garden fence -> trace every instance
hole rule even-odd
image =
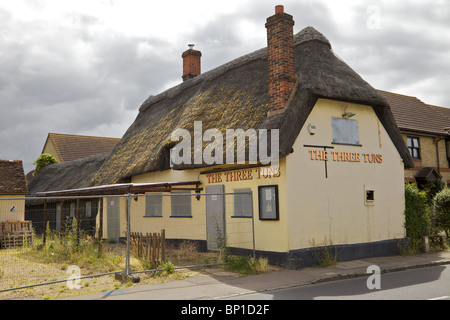
[[[255,241],[252,198],[251,192],[245,190],[235,193],[186,193],[180,192],[133,195],[98,195],[73,197],[0,198],[0,240],[0,299],[33,295],[45,295],[47,288],[58,286],[64,291],[74,279],[93,279],[107,275],[153,273],[163,262],[171,261],[178,268],[220,264],[220,253],[225,250],[236,248],[249,255],[255,254]],[[134,264],[137,258],[147,269],[137,268]],[[212,257],[199,257],[199,252],[212,253]],[[101,268],[94,269],[97,261],[103,261]]]

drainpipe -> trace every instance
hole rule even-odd
[[[440,169],[439,152],[439,148],[438,144],[442,139],[441,135],[440,137],[439,135],[436,139],[435,137],[436,154],[437,158],[437,168],[439,175],[440,173]]]

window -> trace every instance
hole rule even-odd
[[[251,189],[237,189],[235,190],[234,191],[234,217],[252,217],[253,214],[252,195]]]
[[[359,142],[358,120],[336,118],[332,118],[332,144],[340,144],[361,146]]]
[[[419,138],[415,137],[407,137],[407,143],[409,151],[411,155],[414,159],[420,159],[420,149]]]
[[[191,197],[190,193],[180,192],[173,192],[171,198],[171,217],[190,217],[192,216],[191,209]]]
[[[70,204],[70,216],[71,218],[75,217],[75,203],[73,202],[71,203]]]
[[[278,185],[272,186],[259,186],[258,190],[259,204],[259,216],[260,220],[279,220],[278,199]]]
[[[146,197],[145,217],[162,217],[162,194],[147,194]]]
[[[374,206],[375,204],[375,191],[373,186],[371,185],[364,185],[364,195],[365,197],[364,202],[366,206]]]
[[[85,205],[86,210],[85,214],[87,218],[91,218],[91,202],[86,202]]]

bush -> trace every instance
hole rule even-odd
[[[419,189],[424,192],[427,198],[427,203],[431,208],[433,205],[433,200],[436,194],[443,190],[445,187],[445,182],[441,180],[430,180],[426,183],[419,186]]]
[[[46,166],[51,164],[58,163],[58,162],[55,157],[52,154],[44,153],[37,158],[33,164],[36,165],[35,171],[33,174],[33,175],[37,175],[40,169],[41,169]]]
[[[405,221],[406,237],[413,239],[419,239],[430,234],[431,223],[429,213],[429,209],[427,205],[427,197],[425,192],[420,192],[415,185],[409,184],[405,184]]]
[[[446,188],[436,194],[434,198],[433,215],[435,216],[437,225],[443,230],[448,238],[450,231],[450,188]]]

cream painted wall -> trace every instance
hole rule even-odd
[[[252,179],[237,181],[226,181],[226,174],[222,172],[222,182],[210,183],[206,174],[199,174],[206,169],[181,171],[171,170],[143,174],[133,177],[132,183],[191,181],[201,180],[204,194],[206,186],[220,184],[225,185],[225,193],[232,193],[237,189],[251,189],[253,196],[253,206],[255,237],[255,249],[278,252],[286,252],[288,248],[288,223],[286,205],[286,185],[285,162],[282,158],[280,164],[280,176],[278,177],[260,175],[258,180],[257,168],[252,168]],[[132,202],[132,231],[147,233],[148,232],[159,232],[163,227],[166,231],[166,238],[206,240],[206,197],[202,195],[199,201],[192,197],[192,218],[176,218],[170,217],[170,196],[163,196],[163,217],[144,217],[145,211],[145,200],[143,196]],[[239,218],[233,217],[234,204],[232,195],[225,195],[227,246],[253,249],[252,218]],[[278,185],[279,195],[279,220],[274,221],[260,220],[258,208],[258,189],[259,185]]]
[[[371,107],[367,106],[323,99],[319,99],[296,140],[293,153],[286,158],[286,167],[288,171],[286,179],[287,202],[289,214],[289,250],[311,247],[313,240],[317,245],[327,241],[336,244],[350,244],[371,242],[404,237],[404,176],[403,163],[399,154]],[[358,120],[360,146],[342,145],[332,144],[332,117],[341,118],[344,105],[348,107],[345,111],[357,113],[352,119]],[[325,162],[318,160],[311,160],[310,150],[324,150],[304,147],[304,145],[314,145],[333,146],[335,149],[329,149],[328,178],[325,178]],[[349,162],[333,161],[332,152],[360,153],[360,162]],[[362,153],[382,155],[382,163],[366,163]],[[365,205],[365,188],[375,190],[375,200],[372,205]],[[316,125],[316,134],[311,136],[307,128],[310,123]]]
[[[25,203],[24,199],[25,195],[0,195],[0,222],[13,221],[24,221]],[[13,206],[15,208],[12,210]],[[17,200],[14,199],[17,198]]]
[[[191,181],[201,180],[204,193],[207,185],[224,184],[226,193],[231,193],[238,189],[251,188],[253,195],[253,207],[256,250],[279,252],[311,247],[313,240],[317,245],[327,240],[337,244],[349,244],[371,242],[404,237],[404,188],[403,184],[404,178],[403,162],[395,147],[370,106],[345,103],[347,111],[356,113],[353,119],[358,120],[360,146],[332,145],[332,117],[341,118],[344,103],[335,101],[319,99],[294,144],[294,153],[280,161],[280,176],[257,179],[255,168],[253,168],[252,179],[237,181],[226,181],[224,172],[221,182],[208,181],[207,174],[200,174],[201,169],[179,171],[169,170],[133,176],[132,183]],[[170,217],[171,205],[170,196],[163,196],[163,217],[145,217],[145,198],[141,196],[131,204],[131,228],[133,232],[158,232],[164,228],[167,238],[180,239],[206,240],[206,198],[202,195],[199,201],[192,197],[192,218],[178,218]],[[232,218],[234,209],[232,196],[225,196],[227,239],[229,246],[252,249],[251,218]],[[258,195],[259,185],[279,185],[279,221],[259,220]],[[334,147],[333,151],[360,154],[360,162],[345,162],[333,161],[331,153],[328,163],[328,179],[325,178],[324,161],[311,160],[311,153],[307,151],[321,149],[305,148],[304,145],[325,145]],[[382,163],[366,163],[363,154],[382,154]],[[365,203],[365,190],[375,190],[375,202]],[[307,128],[310,123],[317,125],[316,135],[310,135]]]

